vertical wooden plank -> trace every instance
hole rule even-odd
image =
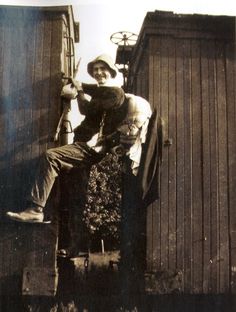
[[[149,82],[147,78],[149,74],[149,64],[148,57],[150,53],[149,43],[146,47],[144,55],[143,70],[143,74],[142,79],[143,83],[142,94],[143,97],[148,100],[148,98]]]
[[[157,110],[158,114],[161,116],[161,41],[160,37],[156,37],[156,38],[152,40],[154,41],[153,48],[154,61],[153,74],[153,85],[154,89],[153,102],[154,106]]]
[[[183,272],[184,268],[184,219],[185,221],[184,212],[184,178],[185,180],[184,171],[184,148],[185,144],[184,135],[185,130],[184,129],[185,125],[184,114],[184,87],[183,64],[183,55],[184,51],[183,40],[177,38],[176,43],[176,163],[176,186],[177,190],[176,197],[177,221],[177,268]]]
[[[145,59],[143,56],[143,61],[141,66],[140,69],[139,80],[140,78],[140,89],[139,87],[140,92],[140,96],[146,97],[144,96],[145,92],[145,78],[144,80],[145,72],[145,66],[144,68],[145,63]]]
[[[147,206],[146,221],[146,259],[147,271],[153,271],[153,241],[153,206],[151,205],[150,204],[148,208]],[[150,50],[149,61],[149,78],[148,76],[149,84],[149,91],[148,89],[149,94],[148,99],[152,107],[153,108],[155,104],[154,101],[154,92],[155,88],[154,81],[155,74],[154,73],[154,43],[152,38],[150,38],[149,41]]]
[[[139,95],[147,99],[147,90],[146,85],[147,87],[147,81],[146,76],[148,72],[148,67],[146,53],[143,53],[142,59],[142,63],[140,65],[138,73],[138,80],[137,91],[137,95]],[[147,52],[146,50],[145,52]],[[148,50],[148,47],[147,48]]]
[[[57,124],[60,117],[61,109],[61,101],[60,94],[62,86],[61,75],[61,64],[62,42],[63,42],[62,38],[64,35],[62,27],[62,16],[58,16],[57,18],[52,19],[51,30],[51,51],[50,74],[50,103],[54,103],[50,107],[48,115],[48,123],[47,127],[48,131],[48,141],[47,148],[55,146],[55,143],[50,140],[54,135]]]
[[[160,38],[155,38],[152,52],[154,56],[153,77],[153,85],[154,89],[153,94],[153,104],[157,111],[161,117],[161,68],[160,51],[161,43]],[[160,199],[154,203],[153,206],[152,220],[153,228],[153,265],[154,270],[160,269],[161,265],[161,220],[160,203]]]
[[[211,194],[210,200],[211,214],[211,257],[210,261],[211,267],[211,274],[210,289],[212,293],[218,293],[219,289],[219,263],[217,259],[219,258],[219,230],[218,223],[219,225],[218,194],[218,141],[218,134],[217,111],[216,84],[216,74],[215,45],[214,40],[211,45],[212,53],[210,57],[208,62],[209,74],[209,83],[208,87],[209,97],[209,114],[210,156],[210,172]]]
[[[40,126],[40,122],[46,119],[47,121],[47,116],[41,116],[40,108],[42,105],[42,98],[44,93],[43,86],[43,48],[44,50],[43,42],[44,20],[40,18],[40,14],[35,16],[36,21],[35,40],[35,49],[34,54],[35,60],[34,65],[33,88],[32,93],[33,91],[32,115],[32,120],[34,121],[32,129],[32,134],[34,139],[31,144],[31,149],[32,153],[31,158],[38,158],[40,154],[40,141],[41,137]],[[48,106],[47,113],[48,113],[50,109]]]
[[[137,89],[137,93],[136,94],[141,96],[142,92],[142,81],[141,76],[142,78],[142,74],[140,71],[139,74],[137,76],[137,85],[136,83]]]
[[[235,43],[228,43],[226,47],[226,79],[227,91],[226,95],[227,107],[227,115],[228,149],[228,174],[229,192],[229,196],[230,232],[230,280],[231,290],[234,295],[236,292],[236,212],[235,208],[236,204],[236,163],[236,96],[235,92],[236,88],[236,68],[235,64],[236,58]]]
[[[2,135],[1,134],[0,141],[0,152],[1,156],[0,161],[0,167],[2,179],[1,178],[0,184],[2,196],[0,198],[1,207],[5,207],[7,198],[6,191],[6,186],[7,178],[6,167],[7,154],[6,156],[7,145],[8,143],[6,139],[7,135],[7,107],[3,92],[4,92],[4,79],[5,63],[4,59],[5,55],[5,49],[4,47],[6,35],[6,27],[5,20],[4,20],[2,12],[1,11],[0,20],[0,56],[1,60],[0,65],[0,85],[1,99],[0,122],[0,127]]]
[[[161,242],[160,244],[161,238],[161,226],[160,207],[160,202],[159,204],[160,198],[159,200],[153,203],[152,206],[152,230],[153,228],[152,235],[152,248],[153,246],[152,252],[153,270],[156,271],[160,270],[161,266]]]
[[[24,53],[27,57],[25,65],[25,76],[24,85],[23,89],[24,91],[21,96],[22,108],[24,112],[24,131],[22,139],[23,151],[23,161],[24,167],[22,170],[22,176],[27,169],[28,173],[27,176],[24,176],[24,183],[25,199],[28,195],[28,193],[31,186],[31,181],[33,178],[35,168],[32,160],[36,157],[35,156],[32,151],[32,141],[35,141],[38,135],[37,131],[34,131],[34,124],[37,124],[37,120],[33,120],[33,114],[34,104],[36,100],[34,92],[34,71],[36,59],[35,55],[36,43],[36,39],[37,19],[35,19],[33,14],[29,12],[28,18],[25,16],[24,25],[24,36],[23,40],[24,48]],[[31,170],[28,170],[30,166]]]
[[[24,109],[22,103],[21,97],[24,92],[25,84],[29,86],[31,84],[27,84],[26,69],[27,56],[25,54],[25,45],[24,20],[21,15],[19,10],[17,11],[17,15],[14,22],[14,26],[12,28],[14,35],[13,41],[15,46],[14,48],[15,54],[13,57],[15,68],[14,77],[12,87],[15,90],[14,103],[15,120],[14,125],[16,134],[14,144],[14,183],[19,186],[15,191],[15,197],[17,200],[15,209],[21,209],[22,203],[21,187],[25,180],[25,176],[22,175],[22,171],[23,151],[22,145],[24,134]],[[14,27],[19,31],[14,32]]]
[[[11,88],[11,84],[10,82],[13,77],[12,75],[14,64],[12,56],[14,51],[12,39],[13,38],[12,25],[11,26],[12,16],[7,14],[4,19],[5,26],[4,29],[4,39],[3,45],[4,47],[3,58],[4,65],[2,87],[3,85],[2,100],[3,98],[2,104],[6,112],[6,121],[5,132],[6,148],[4,154],[5,165],[8,169],[6,173],[5,179],[6,190],[5,197],[5,207],[12,208],[16,205],[14,203],[14,199],[11,195],[10,199],[8,195],[12,190],[13,188],[13,166],[12,164],[13,146],[15,132],[14,125],[14,110],[13,101],[14,101]]]
[[[168,166],[168,187],[169,209],[169,256],[169,263],[168,267],[172,272],[176,270],[176,256],[177,252],[176,245],[177,240],[176,239],[176,198],[177,194],[176,187],[176,128],[176,75],[175,68],[176,70],[175,41],[177,39],[168,38],[168,54],[169,58],[168,60],[169,74],[168,89],[169,104],[168,129],[169,137],[172,141],[172,145],[168,147],[168,157],[169,161]]]
[[[14,27],[10,26],[13,33],[11,39],[11,53],[10,51],[11,62],[14,65],[10,68],[11,74],[10,72],[11,78],[11,87],[9,96],[11,100],[11,119],[9,123],[11,124],[11,135],[10,139],[12,143],[11,144],[11,164],[14,169],[12,171],[12,186],[14,190],[15,200],[15,204],[17,207],[19,203],[18,200],[18,193],[19,195],[17,184],[21,182],[18,179],[19,170],[17,167],[17,154],[21,153],[18,151],[19,143],[18,130],[20,121],[19,106],[17,95],[18,95],[17,89],[18,90],[17,80],[18,68],[16,65],[16,60],[19,59],[20,46],[18,42],[16,33],[13,32],[13,28]],[[21,35],[21,23],[20,25],[17,12],[15,17],[17,30],[19,28],[19,35]],[[22,73],[24,76],[24,69]],[[21,57],[20,60],[21,62]]]
[[[192,118],[192,224],[193,242],[192,267],[193,271],[192,274],[193,283],[192,285],[194,293],[202,293],[202,285],[203,281],[202,279],[203,269],[202,264],[203,242],[202,219],[202,119],[201,96],[201,92],[200,85],[201,87],[200,54],[200,43],[196,40],[192,40],[191,45],[191,92],[192,112],[191,110]]]
[[[40,115],[45,117],[41,117],[40,120],[39,128],[41,136],[40,148],[39,152],[40,156],[47,148],[48,136],[48,127],[49,119],[48,121],[49,116],[48,112],[50,104],[50,87],[51,89],[50,80],[51,55],[52,35],[52,23],[50,19],[44,19],[42,29],[41,28],[42,34],[42,43],[43,47],[42,60],[42,87],[43,91],[42,95],[42,99],[39,107],[40,111]]]
[[[160,214],[161,222],[161,264],[160,262],[161,268],[165,270],[168,269],[169,244],[169,209],[168,186],[168,165],[169,161],[168,148],[163,148],[163,158],[161,174],[160,196],[160,200],[161,216]],[[168,131],[168,127],[169,121],[168,117],[169,112],[168,101],[169,66],[168,61],[168,48],[167,39],[162,38],[160,43],[161,45],[160,49],[161,55],[161,62],[160,67],[161,75],[160,79],[161,83],[160,85],[161,97],[161,117],[163,118],[165,125],[165,136],[167,139],[169,135]]]
[[[191,133],[192,125],[191,88],[190,82],[191,80],[191,61],[190,40],[184,40],[183,48],[184,50],[183,68],[184,78],[183,82],[184,106],[184,121],[185,125],[184,134],[184,174],[185,178],[184,183],[184,188],[185,192],[184,199],[184,214],[185,218],[184,227],[185,242],[184,249],[184,284],[185,292],[190,292],[192,288],[192,248],[193,244],[192,235],[192,137]]]
[[[229,245],[228,226],[229,222],[228,209],[228,185],[227,187],[228,179],[227,169],[228,167],[227,130],[226,107],[226,96],[225,73],[225,51],[224,42],[219,42],[217,46],[217,87],[218,121],[218,131],[219,135],[218,139],[219,144],[219,148],[218,152],[219,158],[218,168],[219,172],[219,186],[218,190],[219,194],[219,216],[220,220],[219,225],[220,253],[218,261],[220,262],[220,293],[223,293],[228,290],[229,284]]]
[[[149,68],[148,79],[149,83],[148,94],[148,98],[150,105],[151,103],[152,108],[154,108],[154,89],[155,91],[154,79],[155,75],[154,70],[154,57],[155,59],[154,51],[155,47],[154,43],[154,39],[151,37],[149,40]]]
[[[152,225],[153,218],[152,213],[153,215],[153,209],[152,205],[150,205],[147,207],[146,214],[146,269],[148,272],[153,271],[153,223]]]
[[[211,254],[210,250],[211,246],[211,204],[210,200],[211,192],[211,183],[210,176],[211,178],[210,165],[210,131],[209,126],[210,124],[209,107],[209,58],[211,57],[210,52],[212,50],[212,46],[211,42],[202,39],[201,44],[201,86],[202,94],[201,98],[202,106],[202,146],[203,152],[202,161],[203,175],[202,179],[203,201],[203,265],[203,293],[207,293],[211,292]]]
[[[6,142],[5,138],[6,118],[5,119],[6,110],[4,106],[3,108],[3,103],[1,104],[0,119],[0,130],[2,134],[0,137],[0,152],[2,156],[0,159],[0,170],[3,170],[5,166],[3,157],[5,150]],[[1,96],[3,92],[3,83],[4,59],[4,48],[3,44],[4,40],[4,23],[3,18],[1,12],[0,14],[0,43],[1,41],[0,48],[0,60],[1,58],[0,67],[0,92]],[[1,184],[1,188],[3,188],[4,187],[2,183]],[[0,199],[0,204],[2,200],[3,199]]]

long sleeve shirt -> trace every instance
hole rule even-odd
[[[130,144],[125,144],[125,152],[132,162],[131,166],[133,174],[137,175],[139,165],[142,151],[142,146],[146,139],[146,135],[149,119],[152,113],[149,103],[144,99],[138,96],[131,94],[124,94],[124,91],[118,87],[99,87],[96,85],[82,84],[83,92],[79,92],[78,97],[78,101],[80,112],[85,115],[85,119],[77,129],[75,129],[75,141],[80,141],[87,142],[96,134],[102,134],[105,138],[104,144],[106,145],[106,150],[111,150],[111,148],[120,144],[120,136],[123,135],[123,140],[129,142],[129,137],[133,137],[136,139]],[[91,100],[87,99],[84,93],[91,95]]]
[[[79,108],[81,114],[85,115],[85,118],[79,126],[75,130],[75,141],[87,142],[97,133],[99,133],[100,129],[101,122],[104,116],[104,112],[106,113],[103,122],[103,135],[108,137],[116,132],[118,126],[122,121],[125,117],[127,112],[127,104],[125,98],[124,91],[118,87],[114,87],[100,86],[89,84],[82,84],[83,92],[80,91],[77,96]],[[91,98],[89,101],[84,94],[88,94]]]

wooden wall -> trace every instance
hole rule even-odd
[[[44,227],[40,226],[20,225],[8,222],[4,217],[5,212],[9,210],[17,211],[25,208],[27,195],[34,176],[38,157],[48,148],[55,146],[53,139],[61,111],[61,104],[60,93],[62,85],[62,74],[70,75],[73,71],[73,60],[68,45],[68,41],[64,36],[69,35],[73,36],[73,29],[70,29],[72,16],[71,7],[48,8],[6,7],[2,6],[0,10],[0,119],[0,205],[1,209],[0,236],[0,281],[7,280],[15,276],[21,280],[23,268],[27,266],[36,267],[55,267],[55,251],[57,240],[57,228],[55,224]],[[46,214],[52,209],[48,207]]]
[[[236,110],[236,86],[235,21],[233,17],[223,17],[176,15],[169,13],[154,12],[147,14],[136,48],[134,60],[130,66],[130,84],[132,91],[145,97],[156,107],[164,122],[165,139],[172,139],[172,145],[164,147],[161,172],[160,199],[147,208],[146,237],[146,246],[147,280],[146,290],[151,293],[164,293],[179,292],[197,294],[236,293],[236,231],[236,194],[236,128],[235,124]]]

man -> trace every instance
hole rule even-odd
[[[77,81],[72,80],[72,84],[63,88],[63,96],[69,99],[77,97],[80,112],[85,115],[85,119],[75,130],[74,143],[47,150],[42,156],[39,163],[39,169],[29,196],[29,205],[24,211],[18,212],[7,212],[6,216],[11,219],[19,222],[38,223],[43,222],[44,218],[44,208],[56,178],[63,171],[69,171],[74,168],[84,169],[85,168],[89,170],[93,164],[98,163],[108,153],[113,151],[116,146],[122,144],[123,150],[126,157],[130,158],[132,168],[136,172],[138,165],[140,156],[141,146],[145,139],[145,133],[148,121],[151,115],[151,110],[148,102],[141,98],[130,95],[125,95],[122,89],[112,85],[111,79],[115,78],[117,74],[116,68],[110,56],[104,54],[99,56],[89,63],[87,68],[88,72],[97,82],[97,84],[82,84]],[[97,135],[95,144],[91,143],[91,138]],[[85,94],[91,95],[91,101],[87,100]]]

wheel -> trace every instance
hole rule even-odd
[[[114,43],[118,45],[125,45],[123,46],[134,45],[136,42],[138,37],[139,36],[131,32],[125,31],[121,31],[119,32],[113,33],[110,38],[110,40]]]

